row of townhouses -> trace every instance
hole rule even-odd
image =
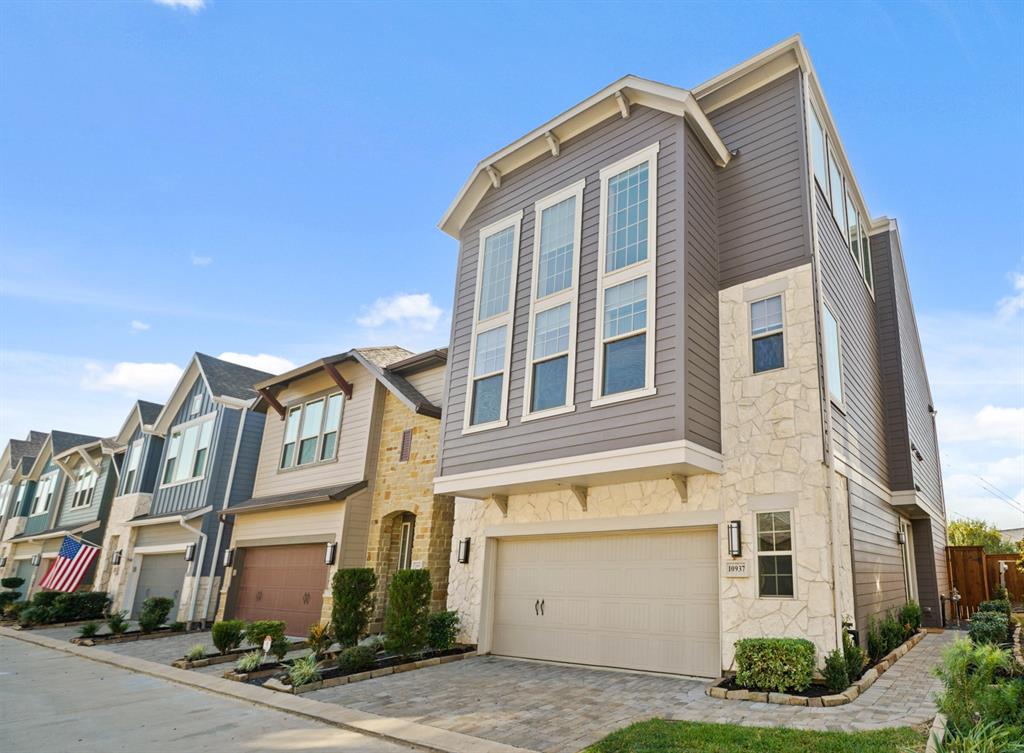
[[[479,162],[439,224],[459,245],[449,348],[415,355],[398,347],[356,349],[274,376],[197,354],[165,405],[137,402],[115,438],[37,432],[8,444],[3,457],[3,571],[33,581],[68,531],[104,547],[88,582],[134,614],[148,595],[174,595],[181,621],[198,622],[227,617],[284,619],[295,633],[329,614],[331,572],[340,567],[373,566],[383,587],[398,568],[429,568],[434,585],[434,607],[459,610],[465,639],[494,654],[713,677],[731,665],[735,640],[763,636],[808,637],[824,655],[841,641],[844,622],[862,631],[872,618],[911,599],[921,602],[925,625],[941,625],[946,524],[935,420],[897,223],[869,212],[810,59],[799,38],[792,38],[690,90],[626,76]]]

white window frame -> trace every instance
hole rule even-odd
[[[21,509],[24,503],[27,490],[27,485],[25,481],[22,481],[16,486],[14,494],[14,509],[18,511],[16,515],[12,510],[11,517],[17,516],[21,514]]]
[[[829,196],[828,139],[820,117],[814,107],[810,106],[808,110],[809,115],[808,122],[808,145],[812,176],[827,197]],[[821,159],[824,175],[818,176],[815,161],[815,153],[813,135],[815,131],[821,135]]]
[[[532,271],[524,397],[521,421],[527,421],[575,411],[575,371],[577,344],[579,285],[582,228],[583,196],[586,182],[584,178],[536,202],[535,209]],[[569,341],[567,354],[566,398],[564,405],[539,411],[531,411],[533,392],[533,374],[535,365],[534,350],[536,319],[539,314],[569,303]],[[542,214],[545,210],[562,202],[574,197],[572,283],[568,288],[539,298],[540,251]],[[562,355],[544,357],[541,361],[551,360]]]
[[[406,520],[402,522],[400,534],[399,547],[399,557],[398,570],[410,569],[412,565],[412,556],[414,544],[414,529],[415,521]]]
[[[214,421],[217,415],[214,411],[189,421],[173,426],[168,432],[165,445],[169,451],[174,433],[180,433],[182,439],[178,444],[174,458],[175,464],[175,474],[181,458],[181,453],[185,432],[194,426],[198,426],[197,441],[189,460],[190,465],[194,466],[196,455],[199,449],[199,439],[202,433],[202,424]],[[206,448],[207,452],[204,462],[204,466],[200,474],[179,480],[174,480],[173,475],[170,481],[165,481],[167,473],[167,466],[171,457],[165,457],[160,476],[160,488],[167,488],[195,482],[204,479],[211,462],[210,458],[212,447],[214,443],[213,428],[211,430],[210,445]]]
[[[286,408],[281,446],[278,456],[278,472],[285,472],[312,467],[322,463],[333,462],[337,460],[340,443],[341,428],[344,422],[344,415],[347,401],[344,393],[338,391],[321,394],[289,404]],[[316,437],[316,444],[313,461],[302,464],[298,463],[299,451],[302,440],[302,423],[307,406],[318,401],[323,401],[323,407],[319,431]],[[328,457],[321,458],[325,435],[331,433],[327,426],[329,400],[335,397],[341,398],[337,428],[332,429],[336,434],[334,453]],[[286,467],[282,465],[284,454],[284,449],[287,443],[287,421],[296,410],[299,414],[292,464]]]
[[[785,290],[753,298],[746,302],[747,330],[749,334],[750,344],[748,351],[750,362],[749,375],[756,376],[774,373],[785,369],[789,364],[787,349],[786,296]],[[776,335],[781,333],[782,339],[783,365],[772,369],[767,369],[760,371],[755,371],[753,345],[756,340]],[[780,329],[754,335],[753,330],[752,309],[754,304],[776,298],[780,298],[782,324]]]
[[[41,476],[37,483],[32,506],[28,517],[40,515],[49,512],[56,490],[59,471],[57,468]],[[41,493],[44,487],[44,482],[48,484],[52,482],[44,501],[44,505],[40,510]]]
[[[843,412],[845,412],[845,387],[843,361],[842,336],[842,324],[839,318],[827,304],[823,304],[822,324],[824,343],[824,356],[826,371],[826,384],[831,402]],[[829,367],[828,352],[829,332],[827,316],[835,322],[835,334],[837,346],[839,375],[838,373],[840,395],[836,395],[832,390],[831,371]]]
[[[903,532],[904,538],[904,543],[901,547],[901,558],[904,568],[904,583],[908,600],[919,600],[918,586],[916,574],[916,560],[914,546],[912,524],[910,520],[899,517],[899,530]]]
[[[755,570],[757,598],[761,599],[782,600],[794,600],[798,598],[799,589],[797,564],[796,523],[795,509],[790,508],[767,510],[758,510],[752,513],[753,543],[753,551],[756,565]],[[792,569],[793,595],[760,595],[760,564],[762,556],[781,556],[787,554],[791,559]],[[759,531],[757,523],[759,514],[774,514],[777,513],[788,513],[790,520],[790,549],[782,551],[778,550],[768,551],[762,553],[759,549]]]
[[[144,440],[141,438],[133,442],[129,447],[125,464],[124,481],[122,493],[127,494],[131,493],[131,489],[138,475],[138,471],[141,465],[141,458]]]
[[[190,403],[189,414],[190,417],[198,415],[202,407],[202,403],[203,397],[202,392],[198,394],[194,395]]]
[[[72,489],[73,491],[70,509],[82,509],[91,506],[92,501],[98,477],[94,469],[82,461],[77,468]]]
[[[462,433],[466,434],[506,426],[508,422],[508,400],[514,316],[515,312],[522,218],[524,213],[520,210],[484,227],[479,231],[475,293],[473,299],[473,314]],[[482,320],[480,318],[480,301],[482,289],[485,242],[487,238],[509,228],[513,230],[513,246],[509,284],[509,304],[505,311]],[[503,376],[498,419],[475,425],[471,424],[474,387],[476,381],[500,374]],[[503,369],[479,376],[475,375],[477,339],[478,334],[501,327],[505,326],[506,336]]]
[[[654,395],[657,391],[654,381],[655,373],[655,344],[657,311],[656,290],[658,174],[658,157],[661,142],[655,142],[647,147],[601,169],[600,174],[600,195],[597,300],[595,330],[593,386],[591,408]],[[648,162],[648,254],[646,259],[606,273],[608,184],[611,178],[645,162]],[[634,336],[645,333],[645,383],[643,388],[603,396],[604,347],[609,342]],[[604,302],[606,289],[646,276],[647,284],[647,322],[644,330],[636,330],[608,341],[604,336]]]

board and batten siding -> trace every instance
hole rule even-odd
[[[683,421],[681,356],[683,287],[681,199],[685,126],[681,117],[635,105],[628,119],[614,117],[562,145],[560,157],[543,156],[503,178],[501,188],[488,191],[462,230],[454,304],[449,378],[443,430],[441,472],[445,475],[683,439]],[[659,143],[657,207],[657,292],[654,396],[591,408],[597,297],[600,169],[655,143]],[[586,182],[583,198],[574,412],[521,423],[523,409],[533,260],[535,202],[583,178]],[[508,406],[508,426],[462,435],[475,300],[480,228],[523,210],[515,291]]]
[[[897,541],[899,516],[885,500],[867,488],[848,479],[849,506],[854,578],[855,613],[857,627],[865,637],[869,620],[882,614],[888,609],[901,607],[907,601],[902,553]]]
[[[160,465],[163,443],[163,438],[156,435],[143,433],[140,427],[136,427],[126,445],[125,455],[118,495],[122,496],[136,493],[151,494],[157,482]],[[127,487],[127,460],[132,445],[141,438],[143,441],[138,470],[130,488]]]
[[[717,176],[717,198],[719,271],[719,287],[723,289],[810,262],[810,231],[807,172],[801,80],[799,73],[795,71],[708,114],[710,121],[728,148],[739,152]]]
[[[93,491],[91,503],[87,507],[71,508],[74,495],[74,480],[69,480],[65,487],[59,515],[57,521],[57,526],[72,526],[93,521],[99,519],[105,521],[105,514],[117,482],[117,475],[113,468],[113,462],[111,456],[105,455],[100,459],[100,471]],[[85,461],[80,458],[72,468],[75,472]]]
[[[281,471],[280,464],[286,422],[275,411],[267,411],[253,490],[253,497],[261,497],[292,493],[361,481],[366,478],[367,455],[377,380],[360,365],[350,361],[338,365],[339,372],[353,386],[353,397],[344,401],[337,459]],[[276,398],[287,408],[315,397],[337,392],[338,388],[328,374],[321,371],[290,384]]]

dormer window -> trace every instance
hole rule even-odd
[[[202,407],[203,398],[202,394],[196,394],[192,399],[190,404],[189,415],[191,417],[198,415]]]
[[[32,516],[39,515],[48,512],[55,490],[58,472],[53,470],[40,478],[36,490],[31,512]]]
[[[76,472],[73,490],[73,495],[70,507],[73,509],[85,508],[91,505],[97,479],[96,473],[91,467],[84,463],[79,466]]]
[[[344,397],[340,392],[329,396],[318,398],[290,408],[286,420],[280,467],[284,469],[334,459],[336,455],[344,402]]]

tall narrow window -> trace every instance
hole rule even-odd
[[[73,493],[71,505],[72,509],[84,508],[90,506],[97,478],[95,473],[91,467],[84,463],[81,463],[76,472],[76,476],[73,488]]]
[[[847,241],[850,251],[855,263],[859,269],[862,262],[861,255],[859,232],[859,215],[851,195],[847,192],[846,197],[847,217],[846,221],[847,235]]]
[[[209,420],[201,424],[194,460],[192,464],[192,477],[198,477],[204,474],[210,442],[212,437],[213,421]]]
[[[594,405],[654,393],[654,347],[656,251],[657,163],[659,144],[655,143],[641,151],[601,170],[601,209],[599,241],[601,263],[598,282],[598,317],[596,331]]]
[[[299,424],[302,410],[301,407],[292,408],[288,413],[285,428],[281,464],[281,468],[288,468],[293,466],[295,461],[295,451],[298,435]]]
[[[23,508],[27,491],[27,482],[20,482],[15,493],[14,510],[12,514],[16,516],[21,516],[25,514]]]
[[[837,320],[829,308],[824,306],[824,327],[826,358],[827,378],[830,394],[833,400],[841,405],[843,401],[843,390],[841,349],[840,328]]]
[[[870,242],[862,224],[860,230],[862,261],[862,271],[866,282],[873,291],[873,272],[870,249]]]
[[[135,480],[137,476],[140,462],[143,440],[139,439],[134,442],[129,449],[128,456],[125,467],[125,478],[122,493],[127,494],[133,493]]]
[[[757,537],[757,551],[759,590],[759,597],[794,597],[792,533],[791,512],[756,513]]]
[[[808,108],[808,120],[811,160],[814,176],[824,193],[828,197],[828,177],[824,131],[816,112],[813,108]]]
[[[174,478],[174,470],[176,465],[182,437],[181,432],[173,432],[167,443],[167,451],[164,472],[162,478],[162,484],[169,484]]]
[[[522,211],[480,230],[476,293],[470,351],[470,362],[463,427],[464,431],[506,424],[508,377],[518,261],[519,239]]]
[[[413,433],[413,429],[409,428],[404,430],[402,434],[399,456],[399,462],[408,462],[411,457],[411,450]]]
[[[403,522],[401,528],[399,552],[399,569],[409,569],[412,565],[412,557],[415,529],[415,521],[410,514],[409,519]]]
[[[846,211],[844,201],[844,188],[843,179],[834,153],[830,148],[828,152],[829,186],[829,192],[832,214],[841,231],[845,231],[846,225]]]
[[[751,303],[750,310],[751,326],[753,374],[783,368],[785,364],[784,331],[782,297],[778,295]]]
[[[344,409],[344,397],[340,392],[324,397],[320,397],[289,409],[284,430],[280,467],[284,469],[332,459],[336,456],[342,416]]]
[[[299,437],[298,464],[303,465],[314,461],[317,457],[316,453],[318,444],[323,416],[324,400],[320,399],[306,404],[304,408]]]
[[[579,264],[579,239],[582,217],[582,203],[585,181],[579,181],[536,203],[535,210],[535,231],[533,291],[530,316],[529,355],[526,367],[526,390],[523,408],[524,420],[570,409],[574,401],[577,300]]]
[[[54,493],[58,476],[58,472],[54,470],[41,477],[37,485],[36,491],[31,512],[33,516],[48,512]]]
[[[167,456],[162,481],[163,485],[196,480],[204,475],[215,419],[213,414],[173,428],[167,446]]]
[[[324,420],[323,439],[321,444],[320,459],[325,460],[334,458],[337,451],[337,443],[343,403],[343,397],[340,393],[328,397],[327,406]]]

